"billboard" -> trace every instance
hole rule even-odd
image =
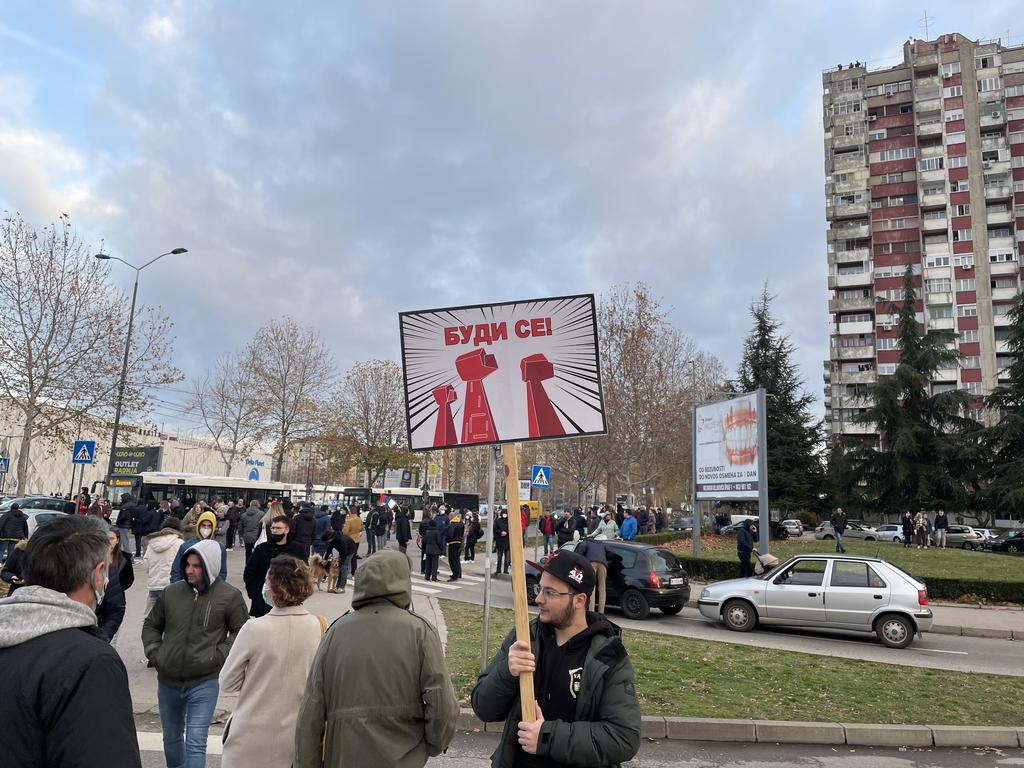
[[[594,295],[590,294],[494,304],[465,306],[403,313],[399,316],[404,374],[409,448],[414,451],[472,445],[603,434],[607,431],[601,385]]]
[[[727,400],[696,406],[694,410],[694,465],[695,493],[697,499],[758,499],[762,483],[765,479],[760,476],[766,457],[761,455],[765,449],[765,426],[763,409],[759,405],[758,392],[741,395]]]
[[[162,449],[159,445],[154,447],[138,447],[134,448],[120,447],[114,449],[113,476],[120,476],[133,475],[142,472],[151,472],[160,471],[160,464]]]

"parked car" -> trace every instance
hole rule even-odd
[[[802,522],[797,519],[785,519],[778,522],[780,530],[785,531],[788,537],[800,537],[804,531]]]
[[[999,533],[994,529],[974,527],[974,531],[982,536],[983,543],[987,541],[990,541],[998,537]]]
[[[1019,553],[1024,552],[1024,530],[1008,531],[994,539],[983,543],[986,550],[1001,552]]]
[[[59,518],[65,516],[66,512],[46,509],[31,509],[25,511],[27,521],[29,538],[30,538],[38,528]]]
[[[843,535],[844,539],[849,540],[855,540],[874,541],[880,538],[876,529],[869,526],[862,522],[848,521],[848,526]],[[835,536],[834,530],[830,522],[823,522],[816,527],[814,534],[815,539],[820,540],[834,540]]]
[[[911,644],[915,635],[930,630],[933,622],[925,585],[901,569],[881,559],[835,554],[795,555],[763,575],[713,583],[704,588],[697,603],[702,615],[714,621],[723,621],[729,629],[746,633],[759,624],[874,632],[882,644],[894,648],[903,648]]]
[[[903,540],[902,525],[886,524],[875,528],[879,540],[883,541],[896,542],[901,543]]]
[[[642,543],[604,540],[608,562],[608,569],[606,581],[607,605],[619,608],[627,619],[642,619],[647,617],[651,608],[658,608],[664,613],[670,615],[678,614],[690,597],[690,587],[687,573],[673,553],[666,548]],[[541,572],[532,562],[526,561],[526,581],[528,600],[533,605],[540,588]],[[573,550],[578,542],[568,542],[561,548]],[[546,561],[546,557],[541,559],[541,565]]]
[[[0,504],[0,513],[7,512],[15,502],[19,504],[22,509],[26,511],[30,509],[42,509],[63,512],[67,503],[64,499],[51,496],[32,496],[28,497],[19,497],[10,499]]]
[[[946,547],[958,547],[971,550],[976,549],[982,549],[984,544],[985,538],[974,529],[968,526],[952,524],[948,526],[946,537]],[[929,538],[934,544],[934,534]]]
[[[677,531],[679,532],[692,530],[693,521],[693,517],[674,517],[669,521],[668,528],[671,531]]]

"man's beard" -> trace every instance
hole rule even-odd
[[[569,626],[573,623],[577,611],[574,601],[570,601],[566,607],[559,613],[551,612],[548,620],[544,622],[552,626],[557,629],[563,629]]]

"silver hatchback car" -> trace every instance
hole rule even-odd
[[[873,632],[884,645],[894,648],[906,648],[916,635],[930,630],[933,622],[925,585],[899,568],[879,558],[851,556],[837,553],[797,555],[785,561],[763,575],[714,583],[704,588],[698,601],[699,611],[708,619],[724,622],[730,630],[749,631],[759,624]]]

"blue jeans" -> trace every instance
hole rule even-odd
[[[372,554],[375,550],[376,539],[375,535],[371,532],[367,530],[367,550],[366,554],[368,555]]]
[[[17,540],[0,540],[0,561],[5,562],[17,543]]]
[[[547,555],[556,548],[553,542],[553,535],[544,535],[544,554]]]
[[[845,552],[842,537],[843,533],[835,529],[836,548],[836,552]]]
[[[339,571],[337,581],[334,588],[342,589],[346,588],[350,562],[350,558],[339,558]]]
[[[162,728],[166,768],[205,768],[208,731],[215,709],[219,692],[219,681],[215,678],[187,688],[175,688],[158,682],[158,699]]]

